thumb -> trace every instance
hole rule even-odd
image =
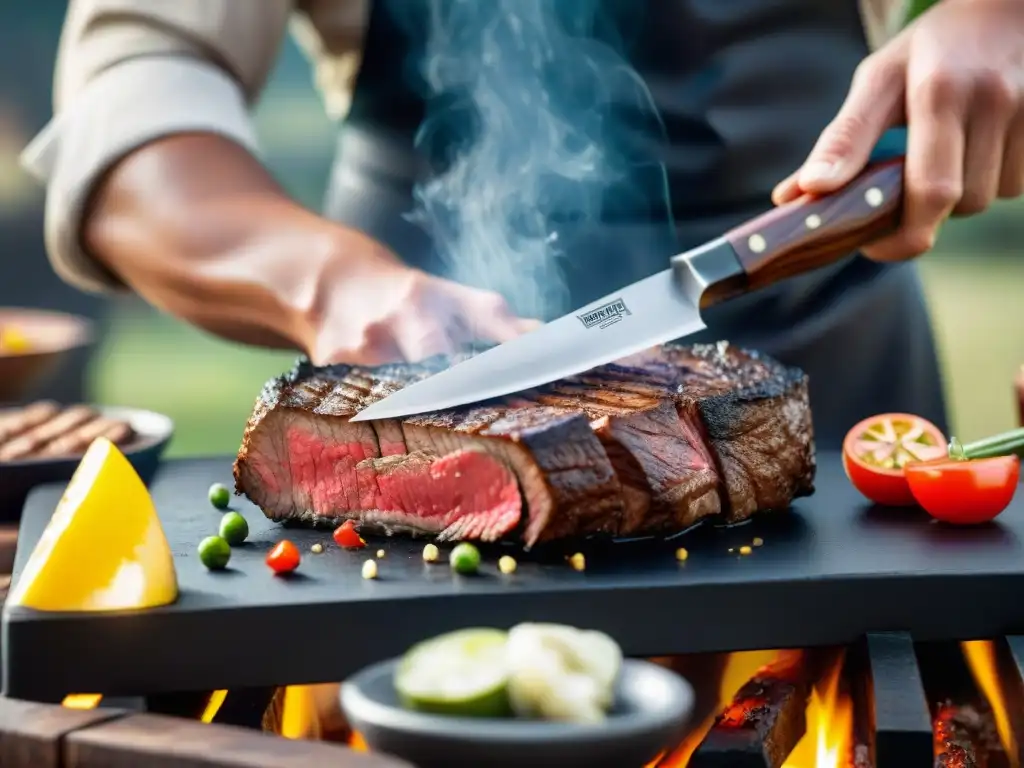
[[[866,59],[857,72],[846,99],[835,118],[824,130],[797,175],[799,186],[805,193],[820,194],[831,192],[847,184],[865,167],[875,145],[885,131],[899,122],[903,112],[905,81],[905,64],[900,58],[887,60]]]

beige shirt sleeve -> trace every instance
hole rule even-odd
[[[80,238],[82,211],[98,179],[108,168],[131,151],[159,137],[182,132],[206,131],[220,134],[256,152],[256,140],[247,107],[258,96],[274,64],[285,35],[293,0],[70,0],[59,47],[54,88],[54,117],[23,153],[22,164],[47,185],[45,232],[47,249],[55,270],[63,279],[85,290],[97,292],[119,287],[113,279],[83,251]]]

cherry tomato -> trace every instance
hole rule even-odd
[[[843,443],[843,463],[847,476],[858,491],[874,503],[890,506],[911,506],[916,503],[907,483],[903,469],[909,462],[930,460],[947,457],[946,438],[936,426],[924,419],[910,414],[892,413],[875,416],[861,421],[848,432]]]
[[[938,460],[907,465],[905,471],[910,490],[917,501],[932,517],[952,524],[976,524],[990,521],[1000,514],[1010,503],[1017,489],[1020,476],[1020,460],[1016,455],[974,460]]]
[[[291,542],[287,540],[282,540],[271,550],[266,559],[267,565],[277,574],[286,574],[295,570],[300,563],[301,558],[298,548]]]
[[[335,541],[339,546],[350,549],[356,549],[365,547],[366,543],[361,537],[355,529],[355,523],[351,520],[346,520],[342,525],[335,529],[333,533],[333,537]]]

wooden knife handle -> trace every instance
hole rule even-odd
[[[903,205],[903,179],[904,163],[902,157],[869,166],[845,187],[831,194],[818,197],[807,196],[772,210],[728,232],[725,237],[733,247],[747,275],[747,290],[755,290],[833,263],[862,247],[896,230],[901,222]]]

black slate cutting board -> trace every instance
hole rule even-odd
[[[250,521],[250,542],[235,550],[228,570],[211,574],[199,562],[194,550],[201,539],[216,532],[220,515],[206,500],[212,482],[230,483],[229,459],[198,459],[166,462],[151,489],[176,558],[181,594],[177,603],[166,608],[119,614],[45,614],[14,608],[3,614],[5,694],[28,699],[58,699],[67,692],[130,694],[339,680],[369,663],[402,653],[410,644],[440,632],[471,625],[509,626],[522,621],[554,621],[609,631],[630,656],[844,643],[868,631],[907,630],[920,639],[990,637],[1024,630],[1024,493],[995,523],[975,528],[955,528],[931,522],[922,512],[873,509],[848,485],[838,454],[820,454],[816,495],[797,501],[793,509],[729,529],[699,529],[672,541],[582,545],[525,556],[513,547],[486,548],[480,576],[453,576],[445,562],[427,566],[421,556],[424,542],[400,538],[369,538],[367,550],[339,551],[327,532],[282,528],[241,498],[232,503]],[[15,568],[15,581],[64,489],[52,485],[32,492],[24,513]],[[264,563],[265,553],[283,536],[300,546],[304,560],[295,576],[274,577]],[[362,563],[384,549],[376,582],[361,578]],[[515,555],[520,567],[512,577],[499,574],[495,564],[502,553]],[[586,553],[586,571],[576,573],[564,560],[577,549]],[[756,536],[765,541],[748,556],[728,551],[751,543]],[[677,546],[686,546],[690,558],[680,564],[673,555]],[[317,556],[309,548],[318,540],[326,550]]]

